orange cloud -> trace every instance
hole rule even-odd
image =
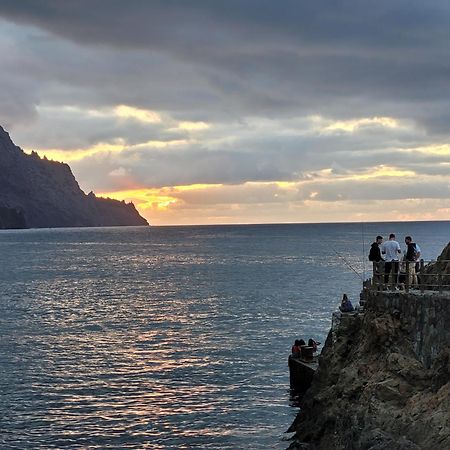
[[[184,201],[176,195],[183,193],[181,192],[216,188],[223,185],[218,184],[195,184],[191,185],[144,189],[146,188],[109,192],[102,192],[98,194],[99,196],[113,198],[118,200],[133,201],[137,208],[142,210],[163,211],[168,209],[171,207]]]
[[[127,201],[133,201],[140,213],[154,225],[167,225],[178,224],[183,225],[229,223],[320,222],[375,221],[379,220],[379,212],[383,211],[385,217],[390,217],[394,220],[431,220],[448,219],[450,204],[446,199],[392,199],[388,201],[378,200],[353,200],[338,196],[334,201],[319,200],[319,191],[307,187],[308,180],[297,183],[278,182],[244,183],[239,185],[199,184],[180,186],[169,186],[149,189],[143,188],[99,193],[99,195]],[[397,176],[388,169],[379,171],[381,176]],[[328,179],[323,179],[328,184]]]

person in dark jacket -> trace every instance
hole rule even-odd
[[[339,308],[341,312],[350,312],[354,311],[354,308],[351,302],[348,298],[346,294],[343,294],[343,296],[340,307]]]
[[[376,238],[375,243],[374,241],[371,245],[369,256],[369,261],[379,262],[383,259],[382,258],[380,246],[381,245],[383,241],[383,237],[378,235]]]
[[[383,237],[379,235],[376,238],[375,242],[372,243],[369,254],[369,260],[373,262],[373,270],[374,280],[376,284],[380,284],[382,280],[382,275],[384,272],[384,260],[383,260],[380,247],[383,241]]]
[[[416,265],[420,257],[421,253],[420,248],[417,244],[413,242],[411,236],[405,236],[405,243],[407,247],[405,258],[408,263],[408,281],[409,285],[417,285],[418,281],[416,271]]]

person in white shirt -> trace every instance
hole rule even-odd
[[[399,256],[401,253],[401,249],[399,243],[395,239],[395,234],[391,233],[389,236],[389,240],[382,244],[382,252],[385,256],[385,283],[388,284],[389,282],[389,276],[392,272],[392,282],[394,285],[397,283],[397,279],[399,271]]]

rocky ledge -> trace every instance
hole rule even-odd
[[[366,301],[364,312],[353,314],[344,314],[330,332],[319,360],[319,366],[310,388],[303,399],[301,411],[289,431],[296,432],[289,449],[338,449],[409,450],[427,449],[442,450],[450,448],[450,326],[450,292],[421,291],[399,292],[379,292],[364,289],[363,294]],[[450,254],[450,243],[436,265],[426,270],[437,273],[448,268],[449,264],[444,262],[444,255]]]

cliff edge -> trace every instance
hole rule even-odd
[[[99,226],[148,225],[147,221],[139,215],[133,204],[110,199],[98,198],[93,193],[85,194],[80,188],[68,165],[63,163],[42,159],[34,152],[30,155],[26,154],[12,142],[7,132],[0,126],[0,228],[78,227]]]
[[[427,449],[442,450],[450,448],[450,326],[450,291],[377,292],[366,289],[363,293],[366,303],[362,313],[335,314],[333,325],[319,360],[319,366],[310,388],[303,399],[301,411],[289,431],[297,432],[289,449],[338,449],[409,450]],[[437,273],[442,269],[443,262],[442,257],[440,262],[427,270]],[[450,254],[450,243],[442,254]]]

